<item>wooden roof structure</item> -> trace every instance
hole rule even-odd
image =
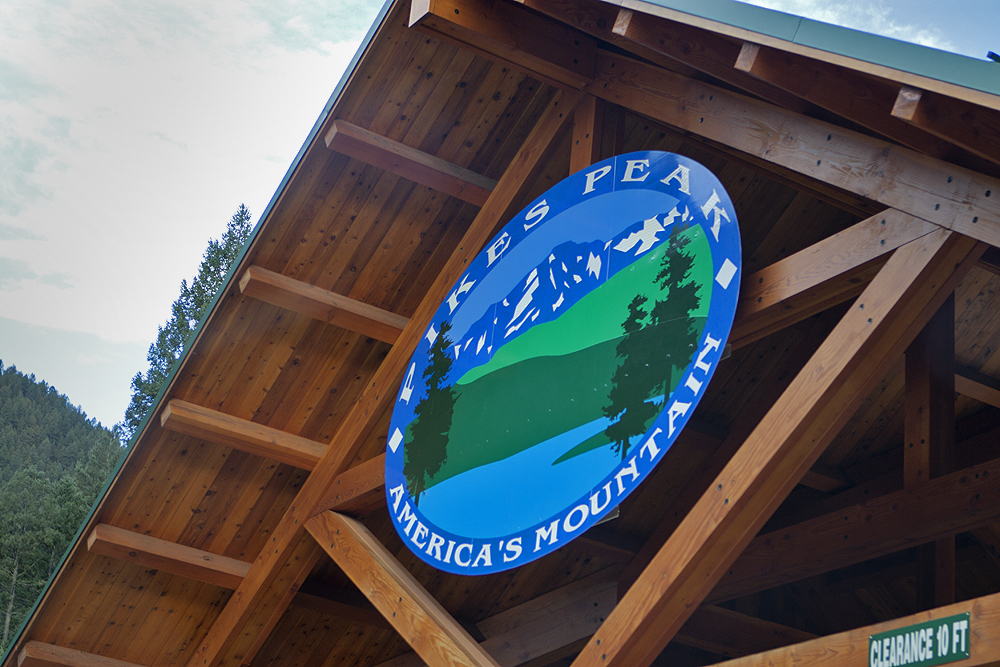
[[[728,2],[650,4],[636,0],[392,0],[383,10],[93,513],[4,660],[4,667],[294,667],[450,665],[641,667],[652,664],[865,666],[870,633],[969,611],[972,666],[1000,660],[1000,67],[841,30],[811,43],[801,20],[785,35],[787,16]],[[739,215],[744,253],[742,292],[730,347],[691,423],[648,481],[621,506],[620,516],[538,561],[509,572],[469,578],[435,571],[412,555],[393,530],[385,502],[382,469],[391,404],[417,340],[464,267],[511,216],[564,176],[605,157],[635,150],[666,150],[689,156],[710,168],[728,189]],[[948,79],[923,66],[947,58],[961,72]],[[920,54],[909,71],[888,57],[901,48]],[[888,56],[882,62],[862,57],[861,42]]]

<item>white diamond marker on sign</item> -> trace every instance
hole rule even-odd
[[[724,289],[727,289],[732,279],[737,272],[737,268],[727,257],[724,261],[715,279]]]
[[[392,435],[388,443],[389,447],[394,454],[403,440],[403,436],[400,430],[397,428]]]

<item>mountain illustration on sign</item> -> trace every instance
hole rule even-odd
[[[701,226],[659,224],[656,217],[630,227],[610,241],[561,245],[465,332],[452,332],[448,322],[440,322],[437,336],[427,350],[426,394],[416,405],[414,418],[406,428],[403,470],[411,496],[419,503],[420,497],[441,482],[516,455],[584,425],[597,424],[583,441],[570,443],[551,465],[606,447],[622,458],[658,416],[695,352],[705,324],[714,271],[707,237]],[[663,217],[664,222],[687,222],[675,210]]]

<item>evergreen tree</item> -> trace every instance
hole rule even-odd
[[[251,215],[242,203],[232,217],[220,240],[210,239],[197,275],[189,286],[186,280],[182,281],[180,295],[171,306],[171,316],[165,325],[159,327],[157,337],[148,350],[147,357],[150,366],[146,373],[137,373],[132,382],[132,396],[122,424],[123,438],[130,439],[153,404],[154,399],[168,376],[175,361],[179,359],[189,338],[217,292],[221,288],[230,268],[252,230]]]
[[[644,434],[663,406],[648,402],[650,398],[668,394],[673,386],[673,370],[686,368],[698,344],[698,333],[690,314],[699,307],[698,285],[690,276],[695,260],[687,251],[690,240],[683,227],[675,230],[664,253],[656,281],[665,297],[657,300],[647,314],[643,307],[647,300],[647,296],[639,295],[629,304],[629,313],[622,325],[625,335],[616,347],[616,355],[619,361],[612,382],[608,405],[603,408],[604,415],[612,420],[604,433],[613,444],[613,450],[625,459],[632,438]]]
[[[616,347],[616,355],[620,362],[612,379],[612,388],[609,394],[610,405],[603,407],[603,414],[613,420],[604,433],[614,444],[613,449],[624,459],[628,451],[630,438],[646,431],[646,423],[656,415],[657,411],[653,404],[645,402],[657,381],[651,361],[647,338],[641,334],[647,314],[643,307],[648,299],[645,295],[637,295],[629,305],[629,313],[622,325],[625,335]]]
[[[108,477],[114,470],[122,451],[117,428],[109,430],[92,420],[49,385],[0,362],[0,616],[0,651],[4,650],[46,583],[51,577]]]
[[[405,450],[404,472],[410,492],[418,504],[421,495],[427,487],[427,483],[440,469],[447,457],[448,436],[450,432],[456,397],[454,389],[450,386],[443,386],[453,364],[448,352],[453,342],[446,336],[451,328],[450,323],[445,322],[428,352],[429,362],[423,373],[428,395],[415,407],[415,417],[410,428],[412,439],[418,446],[408,446]]]

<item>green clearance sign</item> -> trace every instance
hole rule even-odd
[[[869,667],[928,667],[970,658],[969,636],[970,632],[970,613],[962,614],[938,619],[869,636]]]

